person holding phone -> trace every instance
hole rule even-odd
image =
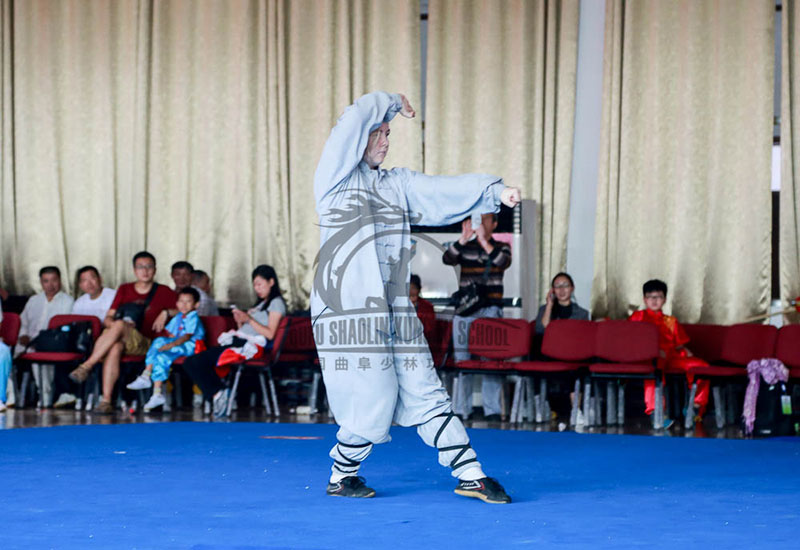
[[[589,312],[580,306],[573,300],[574,286],[573,278],[568,274],[564,272],[560,272],[553,278],[550,290],[548,292],[545,304],[540,307],[536,319],[536,334],[543,334],[546,328],[552,320],[561,319],[589,320]]]

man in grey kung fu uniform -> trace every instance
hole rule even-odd
[[[452,413],[450,399],[436,374],[421,324],[408,295],[411,252],[410,225],[446,225],[471,217],[475,228],[481,221],[481,214],[498,212],[501,202],[512,207],[520,201],[519,189],[504,186],[501,179],[491,175],[429,176],[400,167],[387,171],[379,167],[388,150],[389,122],[397,113],[411,119],[415,113],[404,95],[376,92],[364,95],[344,111],[329,135],[315,174],[314,189],[321,230],[321,243],[311,300],[314,333],[331,410],[340,428],[330,455],[334,462],[327,490],[328,495],[371,498],[375,493],[357,473],[375,444],[389,442],[392,421],[402,426],[415,426],[424,443],[438,450],[439,461],[459,480],[455,493],[494,503],[507,503],[511,500],[500,484],[483,472],[461,421]]]

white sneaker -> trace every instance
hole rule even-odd
[[[211,403],[207,401],[204,401],[203,406],[203,411],[204,415],[209,415],[211,412]]]
[[[166,401],[165,397],[163,393],[153,393],[153,394],[145,405],[143,411],[148,412],[156,408],[161,407],[165,405]]]
[[[141,390],[150,388],[152,385],[152,383],[149,376],[141,374],[132,382],[126,386],[128,389],[135,390]]]
[[[54,408],[61,408],[66,407],[72,405],[77,401],[75,395],[67,393],[62,393],[54,404]]]

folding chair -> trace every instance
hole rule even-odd
[[[767,325],[740,324],[727,327],[720,356],[720,361],[705,367],[691,367],[688,372],[695,378],[687,401],[692,404],[696,395],[698,378],[710,380],[714,404],[716,425],[720,430],[727,423],[733,423],[736,419],[735,401],[733,397],[733,390],[736,385],[744,385],[747,381],[746,366],[750,361],[774,356],[778,330],[775,326]],[[693,420],[692,415],[686,414],[685,428],[690,430]],[[725,385],[725,394],[723,394],[721,384]]]
[[[602,417],[602,409],[599,391],[599,380],[607,380],[607,396],[612,396],[612,401],[607,403],[607,416],[611,416],[609,409],[615,404],[617,408],[617,424],[624,424],[625,399],[624,392],[624,381],[631,379],[654,380],[656,385],[655,400],[657,405],[653,414],[653,425],[655,429],[662,429],[664,418],[663,414],[661,376],[657,369],[657,359],[659,355],[658,338],[658,330],[656,326],[648,323],[624,321],[606,321],[597,323],[594,354],[597,361],[588,366],[590,374],[585,383],[583,406],[584,414],[588,425],[598,425]],[[613,396],[616,392],[618,402],[613,404]],[[593,388],[595,397],[591,397]]]
[[[258,372],[266,414],[278,416],[279,410],[276,390],[272,373],[272,367],[278,363],[283,345],[290,325],[290,317],[282,317],[274,338],[272,347],[266,357],[258,359],[253,359],[231,366],[235,371],[234,382],[228,402],[227,414],[230,415],[237,392],[242,372],[246,368],[256,369]],[[265,375],[269,382],[269,390],[271,394],[271,404],[267,389]]]
[[[519,319],[487,318],[478,318],[471,324],[469,337],[468,348],[470,354],[479,358],[456,362],[455,367],[459,373],[493,374],[513,372],[516,363],[509,360],[527,358],[530,347],[530,329],[527,321]],[[453,395],[458,396],[459,377],[453,380]]]
[[[574,380],[574,387],[570,420],[570,425],[576,425],[581,383],[579,371],[588,368],[594,353],[597,322],[578,320],[553,320],[546,329],[541,344],[542,359],[518,362],[513,365],[523,378],[522,399],[520,405],[525,404],[528,414],[530,410],[529,402],[533,403],[533,418],[537,423],[550,420],[550,408],[547,396],[547,377],[559,377]],[[523,419],[522,406],[512,407],[511,422],[517,422]],[[612,424],[617,422],[616,413],[609,405],[607,423]],[[539,378],[539,394],[535,396],[535,376]],[[535,334],[535,320],[530,325],[531,334]],[[518,402],[515,395],[514,406]]]
[[[86,353],[72,352],[51,352],[37,351],[27,352],[17,358],[17,362],[23,362],[28,364],[35,363],[53,364],[58,368],[68,367],[73,368],[82,362],[91,352],[91,347]],[[95,316],[89,315],[82,315],[64,314],[55,316],[48,322],[48,329],[54,329],[71,323],[84,322],[90,323],[91,328],[92,344],[96,341],[102,329],[101,321]],[[26,381],[23,379],[23,386],[20,407],[24,406],[24,400],[27,387]]]

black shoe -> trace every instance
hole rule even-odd
[[[478,480],[472,481],[461,480],[455,490],[455,493],[464,496],[481,499],[485,502],[495,504],[503,504],[510,503],[511,499],[506,493],[502,486],[494,479],[489,477],[485,477]]]
[[[360,476],[349,476],[336,483],[329,483],[326,491],[328,495],[333,496],[360,498],[371,498],[375,496],[375,490],[366,486],[364,478]]]

